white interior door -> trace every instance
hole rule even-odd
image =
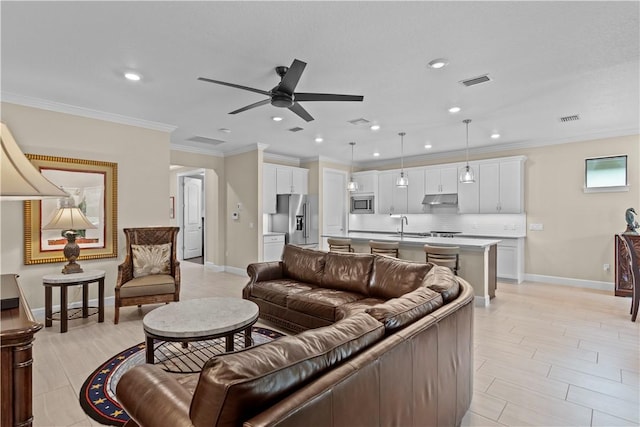
[[[341,234],[347,232],[346,225],[346,218],[347,214],[346,203],[347,198],[346,185],[346,172],[337,170],[324,169],[323,178],[323,234]],[[326,248],[326,238],[323,238],[323,247]]]
[[[183,186],[184,207],[183,216],[184,227],[183,231],[184,259],[199,257],[203,255],[202,236],[202,180],[196,178],[184,177]]]

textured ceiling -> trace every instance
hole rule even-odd
[[[400,131],[406,132],[404,147],[405,157],[464,150],[465,130],[462,119],[470,118],[469,144],[472,151],[487,150],[490,145],[516,146],[545,144],[639,133],[640,31],[638,2],[177,2],[2,2],[1,93],[3,101],[60,104],[174,126],[171,141],[176,146],[227,154],[260,143],[269,145],[266,152],[302,158],[322,156],[349,162],[351,155],[349,141],[356,141],[355,161],[373,162],[372,152],[379,151],[381,160],[400,157]],[[233,116],[227,113],[266,98],[259,94],[196,80],[200,76],[270,91],[279,81],[273,67],[290,64],[296,58],[308,63],[296,91],[364,95],[364,102],[313,102],[301,103],[316,120],[307,123],[288,110],[266,105]],[[493,81],[466,88],[458,81],[488,73]],[[440,56],[449,59],[448,67],[438,70],[427,68],[427,62]],[[382,127],[377,131],[348,122],[362,117]],[[124,71],[137,70],[144,78],[135,84],[121,77]],[[226,141],[215,144],[193,141],[194,136]],[[579,120],[561,124],[559,117],[578,114]],[[463,109],[455,115],[446,110],[455,104]],[[275,114],[285,118],[280,123],[270,120]],[[502,134],[499,140],[490,139],[492,131]],[[320,145],[313,140],[319,135],[325,139]],[[303,127],[298,133],[288,128]]]

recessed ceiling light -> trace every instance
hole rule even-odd
[[[496,132],[496,133],[491,134],[491,138],[494,139],[498,139],[500,138],[500,134]]]
[[[376,131],[380,129],[380,125],[376,124],[372,125],[370,127],[371,130]]]
[[[315,140],[316,143],[320,143],[323,142],[323,138],[321,137],[316,137]]]
[[[376,151],[376,152],[373,153],[374,158],[375,157],[379,157],[380,155],[380,153]]]
[[[447,110],[451,113],[457,113],[461,111],[461,108],[459,107],[452,107]]]
[[[278,116],[274,116],[273,118],[272,116],[272,120],[278,122],[283,120],[283,118]]]
[[[425,144],[424,147],[426,149],[431,149],[432,147],[432,145],[430,144]]]
[[[440,58],[430,61],[428,64],[430,68],[437,69],[443,68],[448,65],[449,62],[444,58]]]
[[[133,72],[126,72],[124,75],[125,78],[131,81],[140,81],[141,79],[141,75],[137,73]]]

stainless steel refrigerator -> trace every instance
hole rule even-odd
[[[272,214],[272,230],[275,232],[285,232],[285,243],[313,248],[317,248],[318,242],[318,220],[317,197],[297,194],[289,195],[277,195],[277,201],[276,214]]]

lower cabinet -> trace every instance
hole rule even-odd
[[[497,246],[497,277],[505,279],[511,279],[521,283],[524,279],[524,240],[521,238],[502,238],[502,241]]]
[[[285,235],[263,235],[263,261],[266,262],[273,261],[277,261],[281,260],[282,255],[285,243]]]

